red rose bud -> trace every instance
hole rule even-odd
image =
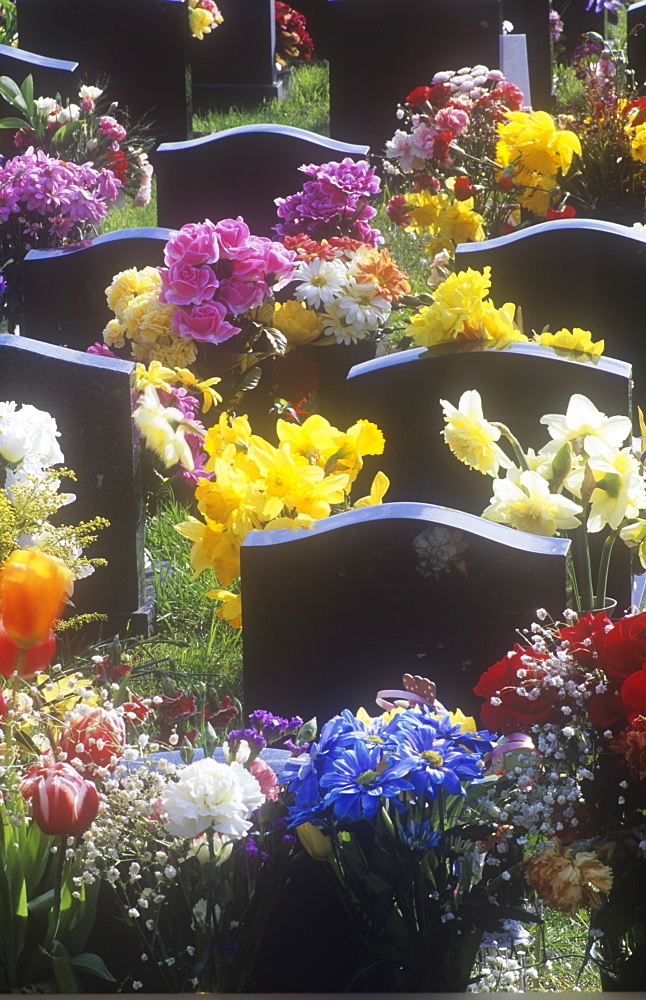
[[[80,761],[85,773],[91,774],[97,767],[113,770],[123,753],[126,742],[126,733],[125,724],[121,714],[114,710],[106,711],[100,708],[92,708],[75,716],[62,732],[57,747],[58,752],[65,754],[68,761]]]
[[[27,678],[45,670],[50,664],[55,654],[56,648],[56,641],[52,630],[42,642],[27,649],[18,646],[9,636],[0,622],[0,676],[9,677],[17,671],[20,677]]]
[[[60,762],[39,766],[35,765],[29,768],[21,785],[23,797],[31,800],[34,821],[42,832],[49,835],[78,836],[84,833],[90,826],[98,814],[99,806],[99,796],[95,784],[81,776],[70,764]]]
[[[456,178],[453,191],[456,200],[461,201],[465,201],[472,197],[475,193],[475,188],[468,177],[460,176]]]

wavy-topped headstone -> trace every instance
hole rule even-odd
[[[627,52],[629,68],[635,74],[634,79],[635,86],[639,87],[646,82],[646,0],[641,0],[630,5],[627,10]]]
[[[541,223],[496,239],[459,245],[456,249],[456,269],[491,267],[491,297],[497,305],[509,301],[521,306],[525,333],[540,332],[547,324],[552,332],[576,327],[591,331],[595,340],[605,339],[605,354],[633,364],[639,403],[642,379],[646,380],[646,342],[643,331],[646,302],[646,231],[608,222],[586,219],[572,219]]]
[[[82,351],[101,339],[102,331],[113,316],[107,305],[105,291],[116,274],[128,268],[154,267],[163,265],[163,249],[170,236],[170,230],[154,228],[136,228],[116,231],[60,248],[29,251],[23,263],[24,314],[21,323],[21,333],[30,338]]]
[[[513,25],[514,33],[524,34],[526,39],[531,101],[526,101],[536,110],[550,110],[554,107],[555,97],[553,90],[552,61],[549,14],[550,10],[550,0],[533,0],[529,3],[524,0],[503,0],[503,17]],[[502,58],[504,48],[501,52],[501,68],[504,72],[506,67]],[[500,40],[502,46],[508,36],[503,35]],[[516,81],[506,73],[509,79]]]
[[[242,126],[185,142],[163,143],[151,157],[157,180],[157,225],[178,228],[188,222],[242,216],[254,235],[275,236],[271,228],[279,223],[274,199],[297,193],[307,178],[298,170],[301,165],[311,163],[320,164],[349,157],[360,159],[369,154],[366,146],[338,142],[293,126],[269,125]]]
[[[351,369],[347,379],[348,411],[356,417],[376,422],[385,435],[385,451],[376,461],[392,482],[385,499],[392,501],[414,501],[444,505],[480,515],[493,497],[492,479],[459,462],[441,437],[445,424],[440,398],[457,406],[463,392],[476,388],[481,395],[485,419],[506,424],[525,448],[540,449],[550,438],[540,419],[546,413],[565,413],[571,395],[576,392],[588,396],[606,415],[631,415],[631,366],[604,356],[588,361],[576,360],[586,356],[567,351],[557,351],[530,343],[504,343],[495,348],[477,340],[428,348],[416,348],[360,364]],[[622,609],[631,604],[630,558],[627,548],[617,546],[613,558],[611,592]],[[355,485],[354,494],[361,497],[370,487],[365,475]]]
[[[188,65],[189,26],[186,0],[93,0],[88,4],[87,0],[16,0],[20,44],[36,52],[62,59],[78,59],[84,82],[103,86],[107,80],[106,94],[128,112],[133,122],[145,115],[154,123],[154,130],[160,139],[181,140],[191,135],[190,71]]]
[[[355,711],[361,705],[374,715],[376,691],[400,687],[403,673],[426,676],[437,684],[437,697],[448,708],[461,707],[467,714],[478,710],[479,699],[471,692],[482,672],[499,659],[514,642],[516,629],[529,627],[539,606],[560,615],[566,601],[566,557],[571,541],[528,535],[457,510],[416,503],[395,503],[349,511],[315,523],[313,530],[251,532],[242,545],[241,558],[245,703],[306,717],[317,716],[320,724],[345,707]]]
[[[109,564],[75,585],[73,600],[76,613],[101,612],[109,617],[102,629],[104,636],[123,634],[130,628],[139,633],[148,633],[153,609],[145,593],[144,566],[144,520],[139,466],[140,446],[134,434],[132,419],[132,363],[77,352],[4,333],[0,338],[0,400],[33,405],[50,413],[55,419],[61,435],[59,441],[66,465],[76,473],[76,482],[63,481],[63,489],[75,493],[77,499],[62,510],[61,518],[75,524],[101,515],[110,521],[110,526],[99,533],[97,541],[87,551],[88,556],[106,558]]]
[[[329,32],[333,41],[328,54],[330,70],[330,133],[337,139],[368,143],[375,153],[380,153],[397,128],[396,108],[414,88],[430,83],[435,72],[483,64],[491,69],[498,67],[502,0],[460,0],[459,11],[454,0],[329,0]]]
[[[280,98],[284,91],[284,75],[277,73],[275,57],[275,27],[274,0],[224,0],[217,4],[224,19],[222,24],[201,39],[190,38],[189,52],[192,75],[193,95],[196,103],[222,107],[253,105],[269,99]]]

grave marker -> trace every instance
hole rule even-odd
[[[275,29],[274,0],[223,0],[218,5],[224,19],[223,23],[201,40],[190,38],[189,51],[192,74],[193,94],[196,102],[223,108],[256,105],[263,101],[283,97],[286,75],[277,73],[275,58]]]
[[[114,315],[107,305],[105,291],[115,275],[124,269],[163,266],[163,249],[170,236],[170,230],[151,228],[136,228],[117,231],[61,248],[29,251],[23,263],[24,315],[21,322],[21,332],[32,339],[83,351],[102,338],[103,329]]]
[[[163,143],[151,157],[157,179],[158,225],[173,228],[208,217],[214,221],[241,215],[254,235],[276,237],[271,228],[279,223],[274,198],[288,196],[300,190],[306,177],[297,168],[311,162],[320,164],[345,157],[362,158],[369,152],[366,146],[341,143],[302,129],[277,125],[250,125],[231,129],[183,143]]]
[[[453,0],[329,0],[329,30],[335,42],[328,55],[330,66],[330,131],[334,138],[368,143],[375,153],[380,153],[397,128],[396,108],[414,88],[428,84],[437,71],[484,64],[491,68],[498,67],[501,18],[501,0],[461,0],[459,10]]]
[[[456,510],[415,503],[396,503],[350,511],[316,523],[311,531],[250,532],[241,549],[245,703],[252,706],[279,705],[286,715],[317,716],[320,725],[346,706],[355,712],[362,704],[371,714],[378,689],[399,688],[404,671],[435,680],[439,700],[450,710],[458,706],[467,714],[477,712],[479,699],[471,692],[479,677],[513,643],[516,628],[528,628],[538,607],[547,606],[556,615],[565,607],[568,540],[528,535]]]
[[[640,0],[640,2],[634,3],[629,6],[627,12],[627,52],[629,68],[635,73],[634,83],[638,88],[646,81],[646,0]]]
[[[513,23],[514,32],[526,35],[531,97],[531,104],[534,110],[552,110],[555,100],[553,86],[549,12],[550,12],[550,0],[533,0],[529,3],[524,0],[503,0],[503,17]],[[512,36],[502,35],[501,44],[506,44],[505,39]],[[501,69],[505,72],[505,67],[501,60]]]
[[[97,568],[94,574],[76,583],[73,599],[76,613],[101,612],[107,614],[109,620],[101,626],[104,637],[129,629],[148,634],[152,619],[152,603],[146,600],[144,582],[144,524],[139,465],[139,443],[135,440],[131,415],[132,363],[85,354],[3,333],[0,337],[0,400],[31,404],[50,413],[56,419],[66,466],[74,470],[78,480],[68,488],[77,495],[76,501],[64,510],[73,524],[99,515],[108,518],[111,526],[102,530],[87,555],[107,558],[109,565]]]
[[[497,303],[509,301],[521,306],[526,333],[539,332],[548,324],[551,331],[576,327],[592,331],[594,340],[605,339],[605,354],[633,364],[638,373],[646,362],[646,349],[642,334],[644,312],[646,308],[646,233],[617,224],[588,219],[571,219],[537,224],[507,236],[479,243],[461,244],[456,249],[456,268],[460,270],[491,265],[491,297]]]
[[[375,421],[384,433],[386,447],[377,464],[391,480],[387,501],[414,501],[444,505],[480,515],[493,497],[492,479],[471,469],[454,456],[441,435],[445,425],[440,399],[447,399],[456,407],[464,390],[477,389],[482,397],[484,418],[508,425],[523,447],[538,449],[548,441],[547,429],[538,421],[545,413],[564,413],[574,391],[588,396],[606,415],[631,414],[631,367],[627,364],[604,357],[588,362],[578,361],[571,352],[559,352],[531,343],[501,344],[499,348],[485,347],[483,342],[473,341],[428,348],[416,348],[355,366],[348,375],[348,411],[358,417]],[[634,598],[631,592],[631,560],[628,548],[616,546],[613,557],[609,594],[617,598],[620,609],[630,606]],[[354,488],[357,496],[367,493],[370,484],[365,475]]]
[[[184,140],[191,134],[190,73],[187,60],[189,30],[186,0],[93,0],[89,7],[86,0],[17,0],[18,29],[21,45],[34,51],[65,59],[79,59],[83,82],[103,86],[107,79],[107,96],[129,112],[131,120],[135,121],[145,115],[154,120],[155,132],[161,139]]]
[[[500,68],[506,80],[514,84],[521,90],[525,106],[532,106],[532,91],[530,80],[526,34],[504,34],[500,36]]]
[[[588,32],[594,32],[604,37],[605,32],[605,13],[602,9],[598,14],[592,9],[587,11],[584,0],[554,0],[553,7],[560,14],[564,27],[564,35],[561,40],[565,44],[567,53],[571,54],[581,41],[581,36]],[[616,14],[614,20],[616,24]]]
[[[77,99],[78,83],[76,72],[78,68],[78,62],[50,58],[7,45],[0,45],[0,76],[7,76],[21,86],[26,77],[31,75],[34,82],[34,97],[53,96],[59,93],[64,97]],[[0,134],[0,154],[10,158],[19,152],[14,143],[15,129],[1,129]],[[0,118],[19,116],[17,110],[0,97]]]

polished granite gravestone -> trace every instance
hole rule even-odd
[[[241,574],[244,623],[243,662],[245,704],[262,707],[276,704],[285,715],[316,716],[320,725],[346,707],[355,712],[361,705],[374,714],[377,690],[399,688],[404,672],[425,676],[436,682],[438,699],[450,710],[458,706],[467,714],[478,712],[479,700],[471,691],[481,674],[513,645],[516,629],[529,627],[538,607],[546,607],[556,616],[565,608],[568,540],[531,536],[457,510],[417,503],[395,503],[349,511],[315,523],[311,530],[250,532],[241,548]]]
[[[63,59],[78,59],[83,82],[104,86],[107,80],[106,95],[123,110],[127,110],[133,122],[146,115],[159,139],[185,140],[191,133],[190,69],[188,65],[188,13],[186,0],[81,0],[16,0],[20,44],[37,52]]]
[[[627,53],[629,68],[635,73],[634,82],[638,88],[646,81],[646,0],[640,0],[640,2],[634,3],[629,6],[627,12]]]
[[[87,556],[107,558],[109,565],[97,568],[93,575],[76,582],[73,600],[75,613],[102,612],[109,618],[101,627],[104,637],[130,630],[148,634],[152,619],[152,605],[145,595],[144,572],[144,520],[139,467],[140,449],[131,421],[133,363],[76,352],[12,335],[0,335],[0,400],[31,404],[48,412],[56,419],[66,466],[76,473],[76,483],[64,479],[62,489],[76,494],[77,500],[61,510],[60,519],[74,523],[103,515],[111,524],[100,532],[97,541],[87,551]]]
[[[524,447],[539,450],[550,438],[539,417],[548,413],[565,413],[571,395],[577,391],[589,397],[606,415],[631,414],[631,365],[604,357],[586,362],[570,352],[552,350],[532,343],[501,343],[497,349],[478,340],[428,348],[415,348],[358,365],[351,370],[347,379],[348,409],[354,416],[376,422],[385,436],[384,454],[376,458],[354,486],[354,496],[367,494],[375,467],[385,472],[391,482],[386,501],[413,501],[446,505],[480,515],[493,498],[492,479],[464,465],[454,456],[441,435],[445,425],[440,398],[457,406],[463,392],[476,388],[481,396],[485,419],[506,424]],[[623,544],[614,550],[609,591],[623,610],[635,599],[632,590],[630,553]]]
[[[102,341],[102,331],[114,315],[107,305],[105,291],[116,274],[126,269],[163,266],[163,248],[171,235],[170,230],[153,228],[136,228],[116,231],[61,248],[29,251],[22,265],[24,304],[24,312],[21,322],[21,333],[32,339],[84,351],[93,344]]]
[[[78,89],[77,62],[50,58],[7,45],[0,45],[0,76],[8,77],[21,86],[27,76],[31,75],[34,83],[34,97],[47,96],[55,97],[58,92],[62,97],[71,99],[76,98]],[[19,152],[14,143],[15,128],[0,130],[0,154],[10,158]],[[18,110],[8,103],[0,95],[0,118],[21,116]]]
[[[317,60],[329,60],[330,54],[334,48],[335,40],[329,29],[329,6],[330,0],[294,0],[294,4],[289,4],[306,18],[306,28],[312,40],[314,47],[313,58]]]
[[[341,143],[302,129],[278,125],[250,125],[231,129],[183,143],[163,143],[151,156],[157,180],[157,221],[160,226],[179,228],[188,222],[202,220],[207,217],[214,221],[241,215],[254,235],[276,237],[271,228],[279,223],[274,199],[296,193],[307,179],[298,167],[312,162],[320,164],[349,156],[355,159],[366,157],[368,150],[366,146]]]
[[[460,245],[455,249],[456,269],[491,267],[491,297],[497,305],[509,301],[521,306],[525,331],[529,336],[533,331],[540,332],[547,324],[552,332],[575,327],[591,331],[595,340],[605,339],[605,353],[634,365],[638,401],[643,400],[642,373],[646,364],[646,343],[643,336],[643,319],[646,306],[646,231],[590,219],[570,219],[538,224],[497,239]]]
[[[275,57],[275,27],[274,0],[222,0],[217,4],[225,21],[201,39],[190,38],[189,47],[194,103],[223,108],[256,105],[263,101],[282,97],[284,92],[285,75],[277,72]]]
[[[329,32],[334,41],[328,56],[330,71],[330,133],[336,139],[366,143],[378,154],[397,129],[396,108],[414,88],[430,83],[435,72],[482,64],[494,69],[498,67],[501,18],[501,0],[460,0],[459,12],[453,0],[329,0]]]
[[[553,88],[552,63],[549,14],[551,0],[503,0],[503,17],[513,24],[514,32],[524,34],[526,38],[531,94],[531,105],[534,110],[552,110],[555,102],[555,94]],[[504,72],[504,67],[501,61],[501,68]]]

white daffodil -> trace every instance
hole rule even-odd
[[[550,494],[548,483],[537,473],[532,471],[524,471],[514,476],[516,483],[511,478],[494,480],[494,497],[481,516],[499,523],[506,524],[519,530],[534,534],[551,537],[558,531],[567,530],[579,527],[581,523],[577,515],[583,512],[581,506],[559,494]]]
[[[498,475],[500,467],[507,469],[513,468],[513,463],[496,442],[500,439],[500,430],[484,419],[481,398],[477,390],[469,390],[461,395],[457,408],[446,400],[440,400],[444,413],[446,425],[442,433],[445,440],[453,453],[460,461],[482,473],[494,477]]]
[[[299,265],[294,272],[294,278],[297,283],[295,290],[295,297],[300,301],[305,301],[310,308],[325,307],[331,304],[335,300],[347,278],[346,269],[341,261],[337,259],[327,261],[316,258],[308,262]]]
[[[611,447],[619,449],[631,432],[632,426],[630,418],[626,416],[607,417],[583,394],[573,394],[570,400],[565,414],[549,414],[542,416],[540,422],[546,425],[549,433],[558,448],[567,441],[583,439],[583,447],[586,451],[586,441],[590,436],[598,438]]]
[[[627,517],[636,517],[641,509],[646,508],[646,486],[640,472],[639,462],[628,448],[620,450],[610,448],[597,439],[589,439],[587,446],[589,457],[587,467],[594,478],[595,485],[590,496],[590,510],[587,525],[588,531],[592,533],[598,532],[606,525],[613,529],[617,529]],[[581,473],[578,491],[572,490],[580,497],[583,486],[583,473]]]
[[[162,460],[167,468],[177,463],[182,464],[187,470],[192,471],[194,467],[194,462],[190,447],[185,438],[185,431],[201,432],[199,426],[186,419],[178,408],[163,406],[153,386],[148,385],[140,396],[139,404],[133,415],[135,421],[146,443]]]

